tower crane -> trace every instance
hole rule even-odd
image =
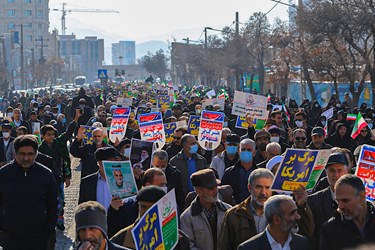
[[[61,20],[61,31],[62,35],[65,35],[66,27],[66,14],[73,12],[77,12],[96,13],[119,13],[119,11],[113,10],[95,9],[67,9],[65,8],[67,4],[65,3],[62,4],[62,9],[52,9],[52,11],[61,11],[62,15]]]

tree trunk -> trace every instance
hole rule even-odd
[[[316,96],[314,88],[312,81],[312,80],[308,71],[308,68],[304,65],[303,64],[303,69],[304,77],[308,85],[310,92],[311,96],[311,100],[313,101],[316,100]]]

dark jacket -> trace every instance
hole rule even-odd
[[[0,245],[5,249],[46,249],[48,238],[54,231],[57,222],[58,188],[54,177],[51,171],[42,165],[36,162],[25,171],[15,160],[1,168],[0,173]]]
[[[313,194],[308,197],[307,202],[311,210],[314,219],[315,229],[311,240],[313,249],[318,249],[320,237],[321,227],[322,229],[323,224],[336,214],[337,204],[332,198],[331,192],[329,186],[328,188]],[[306,210],[302,209],[303,208],[298,207],[298,212],[301,217],[301,221],[303,221],[307,218],[306,214]],[[305,225],[308,222],[304,222]]]
[[[123,247],[117,244],[116,244],[109,240],[107,240],[107,248],[108,246],[107,250],[119,250],[128,249],[130,248]],[[81,243],[74,249],[78,250],[81,246],[82,243]]]
[[[316,148],[316,147],[313,143],[312,141],[310,144],[306,146],[307,149],[314,150],[318,150],[331,149],[332,147],[332,146],[324,142],[323,143],[322,147],[320,149]]]
[[[87,201],[96,201],[96,189],[98,178],[98,172],[95,172],[95,173],[88,175],[81,179],[79,194],[78,204],[80,204]]]
[[[190,176],[188,176],[188,165],[187,161],[183,152],[183,150],[181,150],[176,156],[172,158],[169,162],[172,166],[174,166],[181,172],[181,176],[184,196],[188,193],[188,183]],[[196,162],[196,171],[207,168],[207,164],[206,159],[202,156],[198,154],[193,154],[192,157]]]
[[[265,230],[264,232],[260,233],[239,245],[238,250],[272,250],[271,246],[270,246]],[[293,250],[304,250],[309,249],[308,240],[307,238],[298,234],[292,234],[292,239],[290,242],[290,249]]]
[[[182,181],[181,172],[175,167],[169,164],[168,164],[166,169],[165,172],[167,183],[168,192],[174,188],[175,190],[176,200],[178,207],[180,213],[182,213],[184,206],[185,200],[185,196],[183,190],[183,185]]]
[[[343,126],[346,126],[344,125],[339,125],[337,128],[335,133],[330,136],[328,136],[325,140],[326,143],[331,145],[334,147],[346,148],[350,150],[353,153],[355,149],[357,146],[356,142],[353,140],[349,134],[351,130],[349,128],[345,136],[344,137],[340,137],[339,133],[339,129]]]
[[[76,109],[79,105],[79,99],[83,98],[84,99],[86,100],[86,105],[92,109],[94,109],[94,103],[91,97],[86,95],[82,93],[77,96],[73,98],[72,106],[71,110],[71,114],[73,118],[75,114],[75,107]]]
[[[320,249],[325,250],[354,249],[362,244],[369,243],[375,244],[375,208],[373,204],[367,201],[368,216],[368,220],[365,226],[364,237],[362,237],[357,227],[353,221],[345,219],[342,214],[337,214],[326,223],[323,226],[321,233]]]
[[[179,153],[182,149],[182,147],[178,145],[171,143],[169,144],[168,144],[165,150],[167,152],[169,160],[170,159],[171,159]]]
[[[128,199],[120,208],[119,210],[116,210],[111,207],[113,206],[109,206],[107,213],[107,221],[108,229],[107,233],[110,238],[118,232],[123,229],[131,225],[135,222],[138,217],[139,213],[138,201],[134,199]]]
[[[244,200],[240,196],[240,180],[239,182],[240,176],[240,169],[243,168],[241,164],[241,160],[233,166],[225,170],[221,183],[223,185],[229,185],[232,187],[233,191],[233,195],[236,202],[238,204]],[[250,170],[252,171],[258,168],[254,163],[253,164]],[[249,193],[248,193],[247,197],[251,194]]]
[[[81,178],[85,177],[98,171],[97,161],[96,161],[94,153],[98,149],[96,145],[94,144],[87,144],[81,145],[82,141],[78,141],[75,139],[71,145],[70,150],[70,152],[73,156],[81,159],[82,166],[81,173]],[[102,147],[111,147],[103,142],[102,142]]]
[[[54,139],[52,146],[53,147],[49,147],[47,142],[44,139],[37,150],[51,157],[55,159],[56,165],[58,169],[62,175],[63,179],[71,179],[71,162],[69,152],[67,146],[67,141],[71,138],[77,124],[73,121],[69,125],[66,131]]]
[[[12,142],[14,141],[14,137],[10,137],[9,140],[8,144],[5,148],[4,141],[3,137],[0,137],[0,162],[7,162],[6,155],[6,153],[11,143]]]

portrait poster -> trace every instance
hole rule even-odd
[[[124,199],[133,196],[137,195],[137,186],[135,181],[130,161],[103,161],[103,165],[107,182],[110,192],[113,197],[117,195],[120,199]]]
[[[133,168],[140,168],[144,171],[150,168],[151,162],[151,157],[154,150],[154,143],[149,141],[144,141],[137,139],[133,138],[131,142],[130,160]]]

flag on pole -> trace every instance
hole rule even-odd
[[[347,114],[346,120],[349,121],[356,121],[357,117],[357,115],[355,114]]]
[[[354,139],[359,135],[361,130],[367,126],[368,126],[365,120],[362,116],[360,112],[359,112],[356,119],[351,135],[352,138]]]
[[[282,105],[282,108],[286,117],[284,118],[286,118],[288,123],[290,123],[290,119],[291,121],[290,116],[290,115],[288,111],[285,106],[286,105]]]

